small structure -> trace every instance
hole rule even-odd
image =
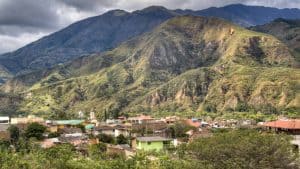
[[[7,116],[0,116],[0,124],[9,124],[10,118]]]
[[[41,142],[40,143],[41,147],[44,148],[49,148],[61,143],[58,138],[49,138],[47,139],[46,139]]]
[[[152,150],[160,151],[165,149],[171,146],[172,139],[167,138],[163,137],[137,137],[136,140],[136,149],[139,150],[143,150],[147,151]]]

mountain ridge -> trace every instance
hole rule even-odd
[[[210,17],[182,16],[177,16],[166,21],[151,31],[127,41],[111,51],[79,58],[66,65],[62,65],[38,75],[38,79],[34,79],[36,75],[24,76],[24,81],[33,76],[33,82],[24,85],[21,90],[24,100],[17,111],[56,117],[59,113],[73,117],[79,110],[88,111],[94,109],[100,117],[106,109],[111,115],[116,116],[120,113],[166,111],[203,111],[212,112],[235,111],[263,111],[267,113],[274,113],[282,111],[299,111],[299,97],[297,86],[300,76],[297,61],[285,44],[272,36],[247,30],[222,19]],[[21,76],[3,86],[8,90],[17,90],[22,82]]]
[[[187,10],[169,10],[160,6],[153,6],[140,10],[129,12],[122,10],[112,10],[98,16],[88,18],[84,20],[74,23],[63,29],[50,35],[44,37],[13,52],[7,53],[0,56],[1,73],[0,74],[2,81],[7,79],[15,75],[22,74],[32,71],[51,67],[60,63],[64,63],[84,55],[95,53],[104,52],[113,48],[125,41],[129,39],[149,31],[164,21],[178,15],[184,15],[188,14],[193,15],[198,15],[222,17],[241,25],[248,26],[256,24],[257,17],[254,15],[256,10],[265,12],[270,11],[270,16],[261,15],[262,18],[268,18],[261,21],[259,19],[259,24],[273,19],[287,15],[287,18],[296,17],[300,18],[300,9],[280,9],[265,7],[246,6],[242,4],[242,7],[252,9],[240,11],[236,9],[241,5],[230,5],[225,7],[215,8],[211,8],[197,11]],[[253,16],[249,23],[246,18]]]

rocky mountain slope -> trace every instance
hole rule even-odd
[[[282,111],[299,111],[300,107],[299,83],[300,79],[299,63],[286,45],[277,39],[270,35],[254,32],[220,19],[214,18],[186,16],[179,16],[165,22],[150,32],[130,40],[110,51],[79,58],[65,65],[60,65],[54,68],[16,77],[1,88],[6,91],[21,92],[24,99],[20,105],[19,111],[53,116],[74,114],[79,111],[89,111],[93,108],[100,116],[106,109],[113,115],[123,112],[186,111],[205,111],[209,112],[224,111],[262,111],[266,113],[274,113]]]
[[[102,15],[86,19],[73,24],[62,30],[40,39],[13,52],[4,54],[0,56],[0,82],[18,74],[22,74],[34,70],[48,68],[60,63],[64,63],[73,60],[83,55],[87,55],[94,53],[104,52],[117,46],[121,43],[129,39],[149,31],[169,18],[179,15],[191,15],[214,16],[226,19],[243,26],[248,26],[266,23],[278,17],[287,18],[300,18],[300,9],[280,9],[255,6],[247,6],[238,4],[219,8],[211,8],[204,10],[197,11],[185,10],[169,10],[165,8],[153,6],[145,9],[132,12],[132,13],[120,10],[116,10],[110,11]]]
[[[250,29],[256,31],[265,33],[270,34],[276,37],[286,44],[288,47],[292,49],[298,60],[300,60],[300,20],[291,20],[279,18],[269,23],[262,25],[261,25],[250,27]]]

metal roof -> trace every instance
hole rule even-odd
[[[137,140],[143,142],[151,142],[166,141],[170,141],[173,139],[163,137],[155,136],[151,137],[137,137]]]
[[[78,125],[84,122],[84,120],[57,120],[52,122],[55,123],[59,125]]]

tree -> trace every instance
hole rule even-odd
[[[99,142],[100,141],[104,143],[108,143],[113,144],[115,141],[113,137],[113,136],[101,133],[101,134],[98,135]]]
[[[100,144],[94,144],[89,146],[88,151],[89,157],[93,159],[99,160],[100,159],[104,159],[106,150],[107,150],[106,144],[102,143],[98,143]]]
[[[19,140],[20,132],[18,127],[14,125],[11,125],[8,129],[9,134],[10,136],[10,140],[11,144],[15,145],[18,141]]]
[[[46,130],[46,127],[40,124],[35,122],[36,123],[33,123],[29,124],[25,131],[25,136],[27,139],[32,138],[36,138],[37,140],[41,140],[43,139],[43,135]]]
[[[266,134],[262,134],[257,131],[247,130],[240,131],[232,131],[224,133],[218,133],[211,137],[207,138],[201,138],[192,142],[192,143],[187,146],[185,154],[186,154],[185,158],[193,159],[199,161],[203,161],[209,164],[216,169],[230,169],[235,168],[240,169],[244,168],[263,169],[270,169],[274,168],[283,169],[294,169],[298,168],[296,161],[296,154],[293,153],[291,145],[288,138],[282,135]]]
[[[52,132],[48,134],[48,138],[55,138],[60,136],[60,133],[56,132]]]
[[[126,138],[123,134],[120,134],[120,135],[116,137],[116,140],[117,144],[127,144],[128,142]]]

